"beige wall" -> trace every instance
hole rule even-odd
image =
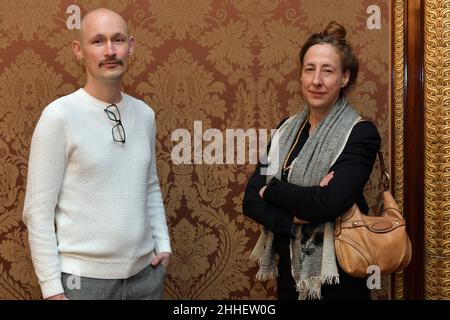
[[[230,1],[216,0],[178,1],[172,0],[84,1],[52,0],[40,1],[0,1],[0,299],[21,299],[40,298],[40,293],[31,262],[24,225],[21,220],[31,134],[42,110],[49,102],[80,87],[83,82],[82,70],[71,54],[69,44],[75,33],[66,27],[66,10],[70,4],[79,5],[82,13],[99,6],[107,6],[123,14],[137,40],[138,46],[125,81],[125,91],[146,101],[157,112],[157,151],[158,167],[174,251],[164,296],[169,299],[259,299],[274,298],[274,282],[259,283],[254,280],[256,266],[247,259],[257,238],[258,225],[243,216],[241,205],[246,180],[254,169],[253,164],[241,165],[174,165],[171,160],[171,152],[175,144],[170,138],[174,129],[183,128],[193,132],[194,120],[202,121],[203,131],[209,128],[225,129],[274,128],[281,119],[298,111],[301,104],[298,82],[299,68],[297,58],[302,43],[311,32],[320,32],[330,20],[338,20],[348,28],[348,37],[360,58],[360,72],[358,84],[350,94],[350,100],[364,116],[375,121],[383,138],[385,151],[389,128],[389,82],[390,46],[389,1],[373,0],[238,0]],[[370,15],[366,10],[372,4],[381,8],[381,29],[368,30],[366,22]],[[373,179],[367,186],[369,204],[375,207],[378,182],[378,163]],[[386,290],[378,293],[385,298],[388,294]]]

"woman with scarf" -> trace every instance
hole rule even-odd
[[[266,165],[259,164],[246,187],[243,203],[243,213],[263,226],[263,231],[250,257],[259,262],[258,280],[265,280],[277,277],[277,299],[370,299],[370,293],[364,278],[355,278],[346,274],[337,263],[334,247],[334,221],[355,203],[364,212],[368,213],[368,207],[363,195],[363,189],[370,176],[381,139],[376,127],[370,122],[363,121],[347,100],[346,93],[356,80],[358,72],[358,59],[345,39],[346,31],[343,26],[332,21],[322,33],[317,33],[310,36],[300,51],[301,73],[301,92],[306,104],[304,110],[281,122],[269,148]]]

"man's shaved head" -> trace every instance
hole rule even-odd
[[[128,38],[129,32],[127,24],[123,17],[116,12],[112,10],[105,8],[99,8],[93,10],[89,12],[83,17],[81,21],[80,28],[77,34],[77,39],[81,44],[86,38],[86,36],[91,36],[86,34],[86,30],[91,31],[92,28],[90,28],[94,23],[100,19],[107,21],[117,21],[119,26],[120,24],[123,28],[123,31]]]
[[[127,70],[129,58],[133,53],[135,45],[134,37],[130,36],[126,21],[117,13],[109,9],[104,8],[100,8],[89,12],[83,17],[78,35],[78,39],[72,42],[72,48],[78,60],[82,62],[87,72],[87,87],[94,87],[113,83],[117,84],[121,81],[125,71]]]

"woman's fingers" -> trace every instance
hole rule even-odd
[[[327,186],[330,181],[331,181],[334,176],[334,171],[332,171],[323,178],[319,185],[321,187]]]
[[[259,194],[261,198],[265,198],[263,197],[264,193],[265,189],[266,189],[267,185],[264,186],[260,189]]]
[[[294,216],[293,221],[294,224],[308,224],[309,222],[305,220],[299,219],[298,218]]]

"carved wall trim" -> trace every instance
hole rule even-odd
[[[424,65],[425,69],[424,88],[425,114],[425,218],[425,299],[450,299],[450,293],[450,159],[450,0],[425,0],[425,54]]]
[[[393,134],[394,150],[393,154],[394,168],[394,195],[400,210],[403,210],[404,198],[404,123],[404,74],[405,58],[404,54],[405,46],[404,40],[405,36],[405,5],[404,0],[396,0],[394,4],[394,67],[394,116],[394,127]],[[404,295],[404,281],[403,272],[395,274],[394,287],[394,299],[403,299]]]

